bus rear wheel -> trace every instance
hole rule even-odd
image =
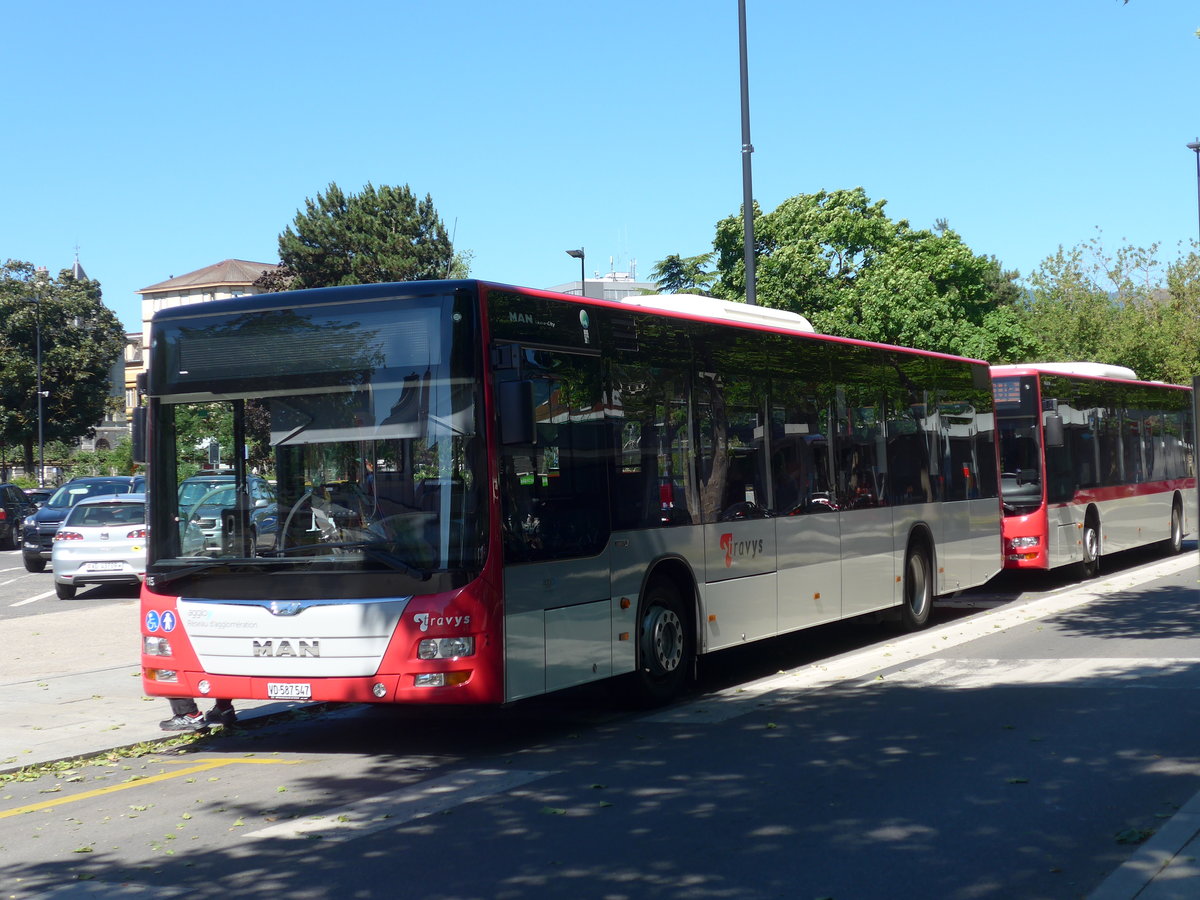
[[[905,631],[914,631],[923,628],[928,622],[932,606],[933,594],[932,569],[929,551],[922,542],[914,542],[907,550],[903,582],[903,600],[900,610],[900,628]]]
[[[679,694],[687,682],[694,657],[694,636],[677,586],[670,581],[657,581],[648,588],[643,598],[638,623],[638,659],[636,677],[636,699],[645,705],[661,705]]]
[[[1178,503],[1174,503],[1172,509],[1170,523],[1170,535],[1167,541],[1167,552],[1172,555],[1177,555],[1182,551],[1183,537],[1182,512]]]
[[[1089,516],[1085,521],[1082,538],[1083,561],[1079,564],[1081,574],[1084,579],[1090,579],[1095,577],[1099,574],[1100,566],[1100,534],[1098,522],[1094,516]]]

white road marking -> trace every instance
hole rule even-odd
[[[44,599],[55,596],[56,592],[54,591],[49,591],[25,599],[14,603],[10,604],[10,608],[18,607]]]
[[[376,796],[339,808],[270,826],[247,834],[246,838],[301,838],[320,832],[324,842],[357,838],[428,816],[544,778],[549,772],[491,769],[466,769],[442,777],[433,779],[390,793]]]

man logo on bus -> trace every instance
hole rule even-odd
[[[734,541],[732,533],[725,533],[720,536],[720,548],[725,551],[725,568],[730,568],[735,560],[740,560],[748,557],[752,560],[764,551],[764,539]]]

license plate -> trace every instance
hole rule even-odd
[[[118,562],[99,562],[88,564],[88,570],[93,572],[104,571],[119,571],[124,568],[123,564]]]
[[[311,699],[311,685],[307,683],[267,683],[267,694],[269,699],[300,700]]]

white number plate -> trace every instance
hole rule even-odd
[[[311,685],[307,683],[267,683],[267,689],[268,699],[304,700],[311,699]]]
[[[119,562],[98,562],[88,564],[89,571],[119,571],[123,569],[123,564]]]

